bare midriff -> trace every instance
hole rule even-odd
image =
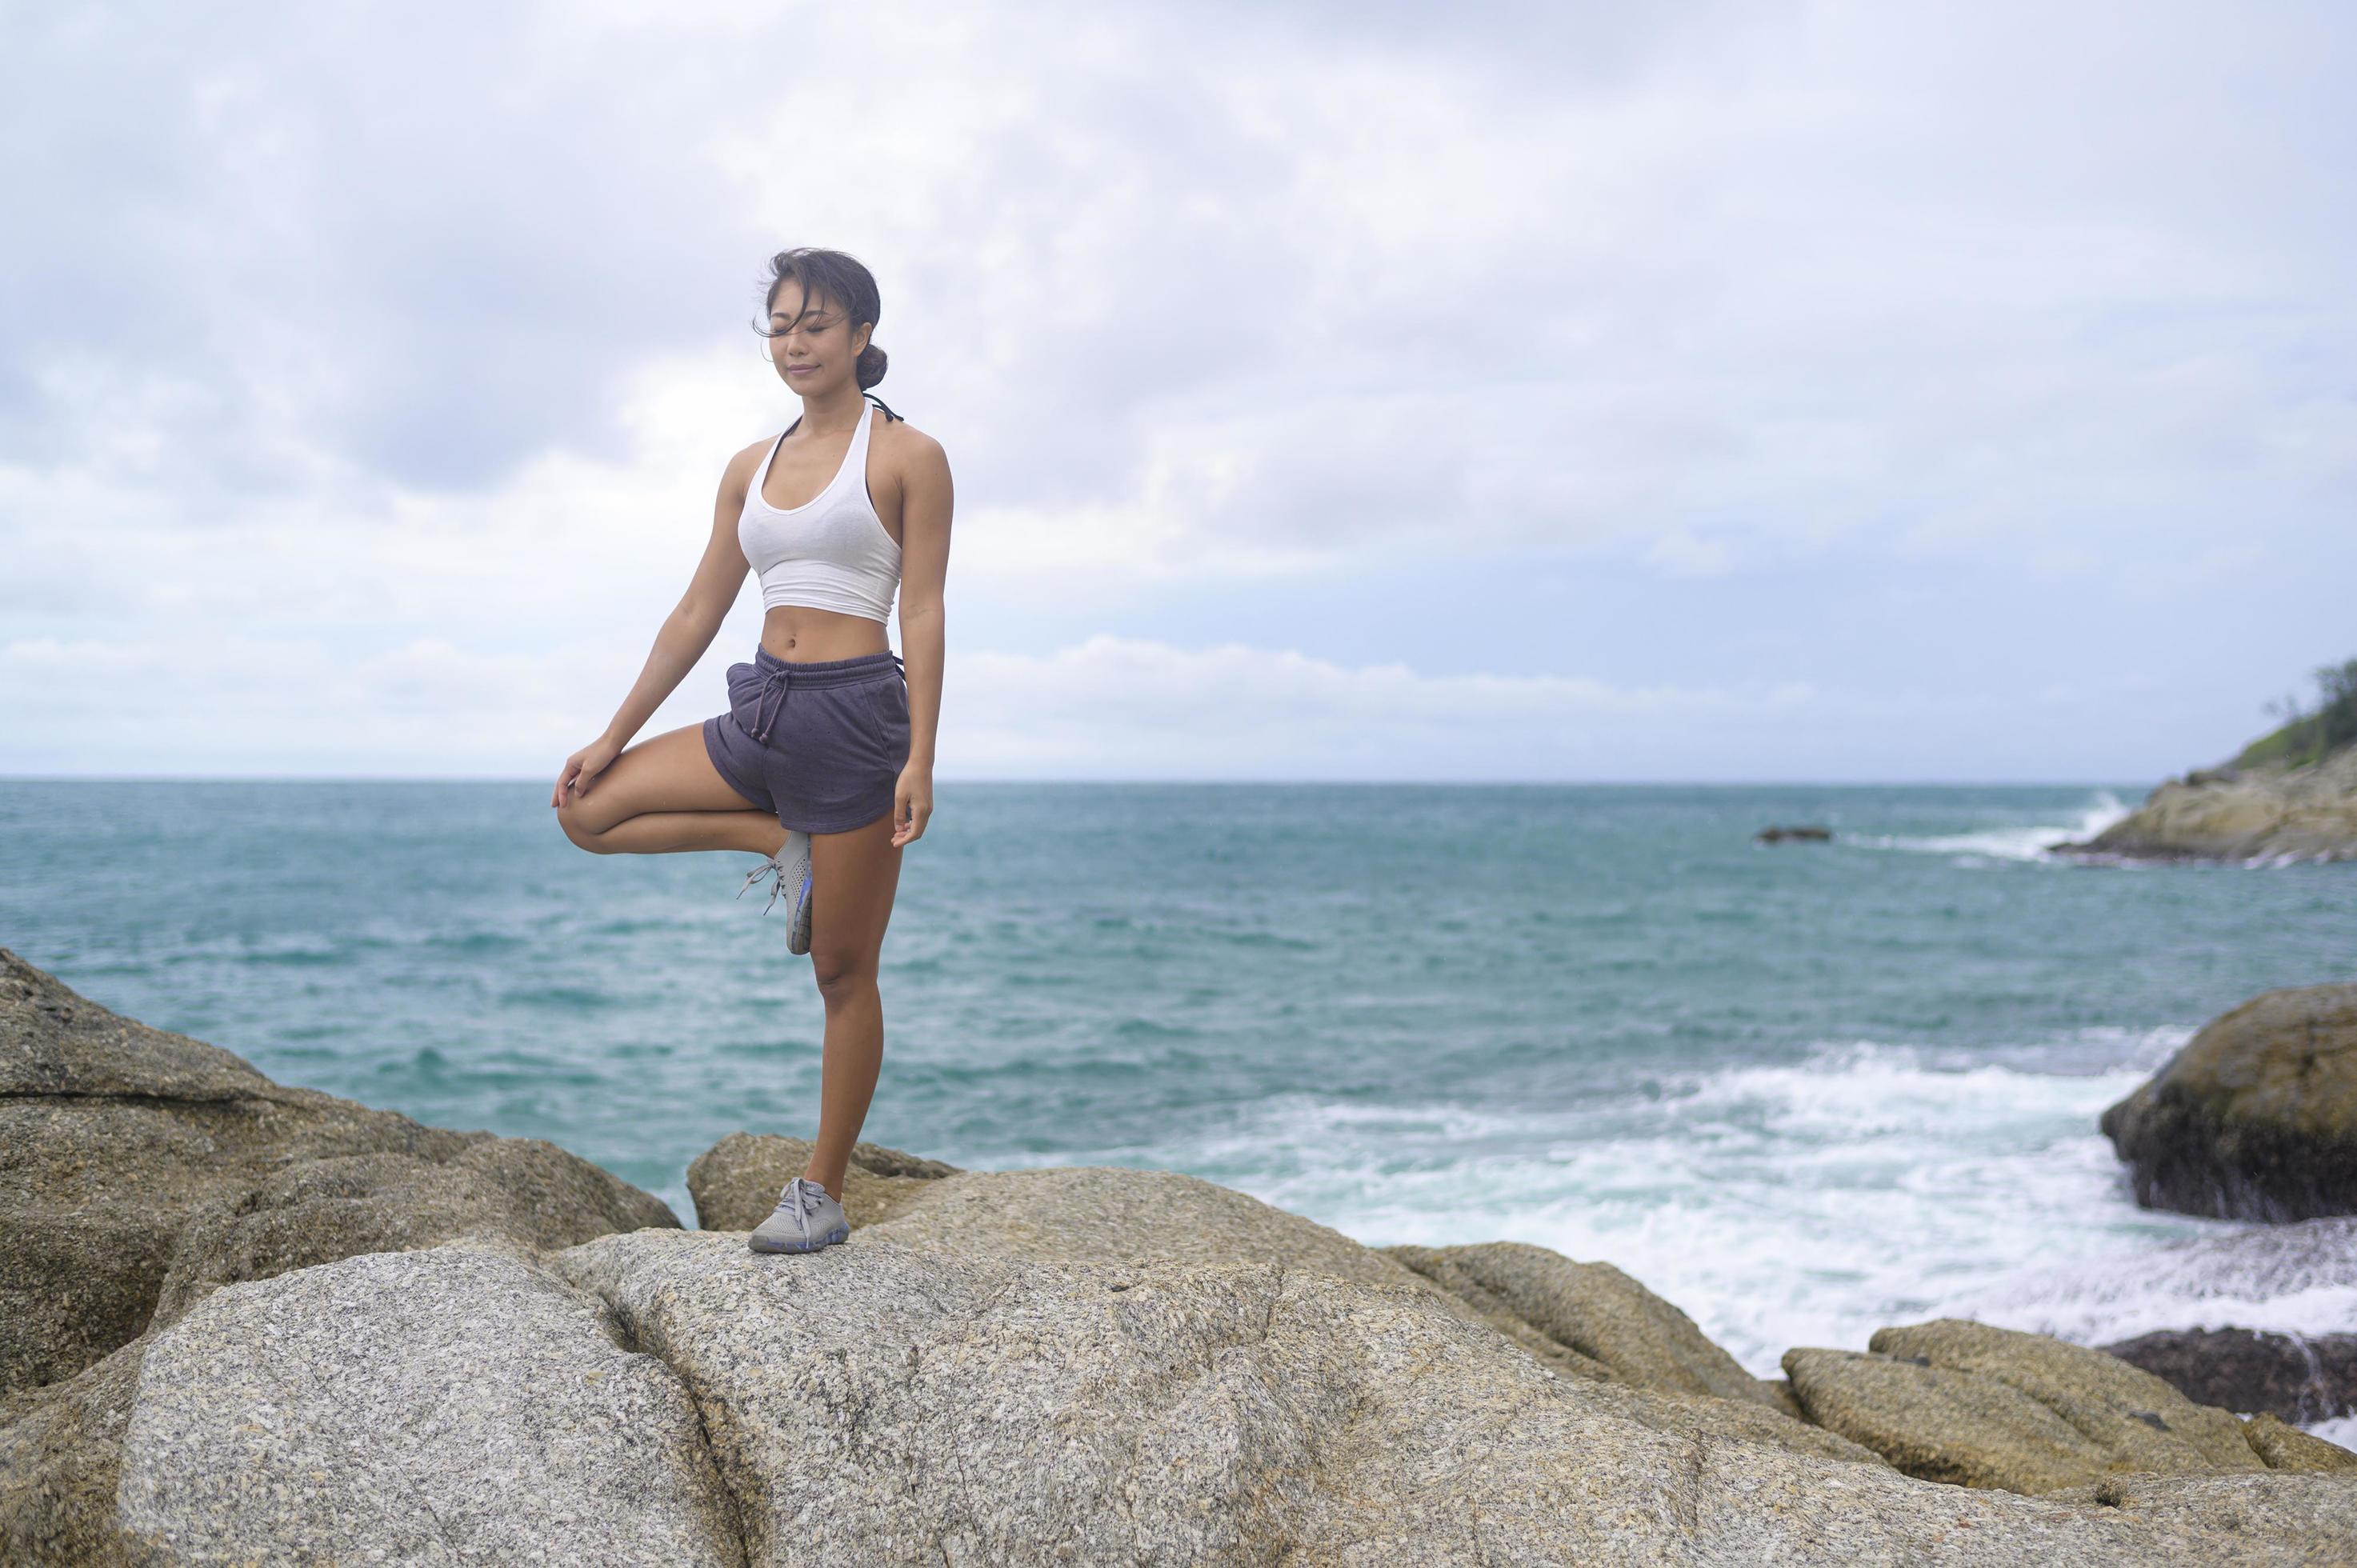
[[[760,643],[775,657],[790,662],[832,661],[889,650],[885,624],[859,616],[802,606],[780,605],[765,610]]]

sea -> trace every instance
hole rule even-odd
[[[2357,1258],[2301,1229],[2140,1209],[2096,1121],[2216,1015],[2265,989],[2357,978],[2357,865],[2085,865],[2045,852],[2119,817],[2147,786],[1803,787],[948,782],[904,865],[881,961],[886,1058],[862,1138],[975,1169],[1103,1164],[1178,1170],[1236,1188],[1373,1244],[1523,1240],[1617,1266],[1678,1306],[1759,1376],[1792,1346],[1862,1348],[1875,1327],[1956,1315],[2097,1345],[2161,1327],[2357,1330]],[[808,961],[786,951],[784,908],[740,893],[752,854],[589,855],[557,830],[544,781],[327,781],[0,779],[0,942],[115,1012],[230,1048],[265,1074],[451,1127],[548,1139],[659,1196],[693,1226],[687,1164],[731,1131],[813,1134],[823,1015]],[[1825,825],[1827,843],[1756,843],[1769,823]],[[2350,1443],[2357,1419],[2313,1427]]]

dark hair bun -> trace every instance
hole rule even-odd
[[[859,355],[856,366],[856,376],[859,388],[864,391],[878,383],[885,376],[888,365],[888,356],[884,350],[871,342]]]

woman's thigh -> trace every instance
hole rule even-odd
[[[570,793],[558,810],[568,827],[593,834],[603,832],[625,819],[651,811],[710,811],[759,810],[723,779],[712,765],[699,724],[677,728],[626,747],[605,770],[590,780],[587,793]]]
[[[812,955],[815,981],[823,987],[847,979],[873,974],[894,901],[904,847],[891,844],[891,817],[888,811],[866,826],[845,832],[812,834],[813,875]]]

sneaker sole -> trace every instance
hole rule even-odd
[[[813,1243],[799,1245],[789,1242],[765,1243],[748,1239],[748,1248],[755,1251],[771,1253],[801,1253],[817,1251],[826,1246],[843,1242],[848,1240],[849,1229],[846,1225],[838,1227]]]
[[[812,878],[806,875],[802,880],[793,906],[791,922],[789,928],[788,949],[793,954],[806,954],[810,950],[812,930]]]

